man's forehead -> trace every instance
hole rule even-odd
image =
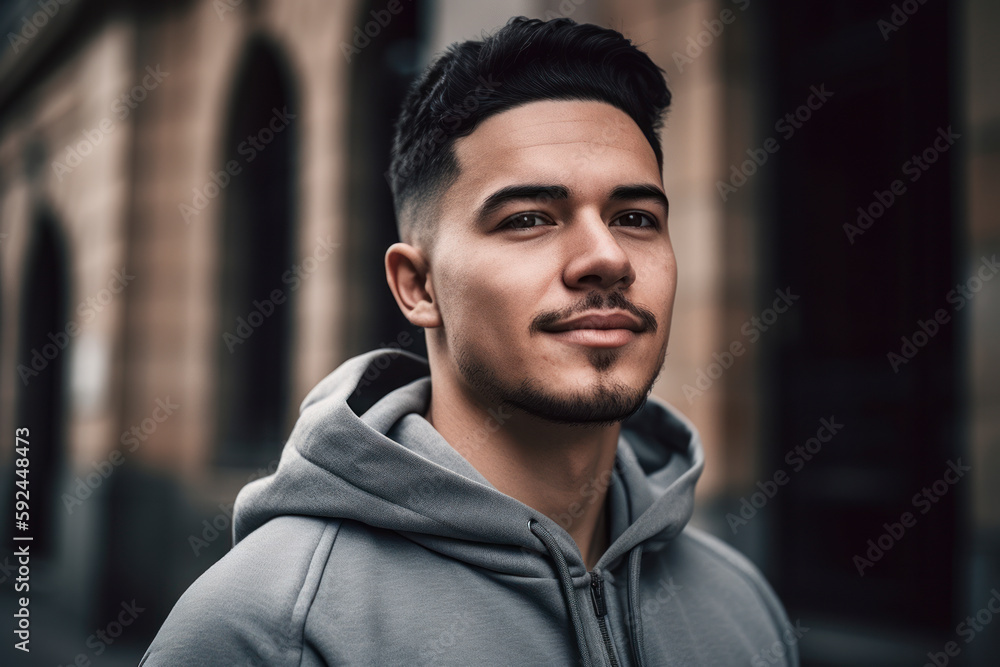
[[[455,152],[460,168],[459,180],[449,191],[447,199],[465,206],[474,201],[479,205],[488,192],[504,185],[527,182],[586,186],[603,182],[603,191],[625,183],[661,182],[655,153],[637,125],[625,112],[605,102],[548,100],[522,105],[488,118],[471,134],[456,141]]]
[[[491,116],[482,122],[472,134],[455,141],[455,151],[461,167],[472,166],[477,156],[573,144],[584,144],[594,148],[602,146],[621,149],[642,151],[644,146],[653,154],[644,136],[636,124],[625,112],[605,102],[577,100],[546,100],[528,103]]]

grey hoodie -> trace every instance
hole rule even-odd
[[[308,394],[274,475],[248,484],[237,497],[234,513],[234,548],[195,582],[179,600],[140,663],[149,667],[188,665],[679,665],[798,665],[797,642],[804,629],[791,625],[770,587],[746,559],[721,542],[689,527],[695,484],[704,464],[699,439],[693,427],[669,406],[652,396],[622,427],[612,476],[581,487],[580,505],[594,501],[601,486],[607,486],[611,544],[592,571],[587,571],[577,546],[562,525],[572,520],[578,506],[553,520],[496,489],[424,419],[432,389],[426,360],[409,353],[382,349],[349,359]],[[493,411],[466,447],[473,447],[507,418],[503,411]]]

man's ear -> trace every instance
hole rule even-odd
[[[441,318],[433,292],[429,265],[422,251],[407,243],[395,243],[388,248],[385,257],[386,279],[397,303],[405,317],[414,325],[424,328],[432,328],[442,326]]]

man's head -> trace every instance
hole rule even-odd
[[[386,254],[387,278],[400,307],[411,322],[427,329],[432,378],[451,380],[472,399],[484,403],[504,403],[552,421],[601,424],[619,421],[639,408],[664,362],[677,269],[667,230],[667,203],[662,191],[659,131],[670,96],[659,67],[617,32],[564,19],[546,22],[517,18],[485,41],[452,45],[410,90],[397,126],[391,173],[402,243],[393,245]]]
[[[664,114],[672,99],[659,67],[617,31],[564,19],[546,21],[515,16],[507,25],[483,41],[468,41],[452,44],[428,67],[410,89],[397,120],[389,175],[401,241],[429,248],[434,237],[435,207],[441,195],[460,173],[453,149],[456,140],[472,133],[486,118],[520,105],[539,100],[595,100],[611,104],[628,114],[645,136],[662,168],[659,134]]]

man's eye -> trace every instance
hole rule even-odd
[[[641,227],[656,227],[656,222],[651,215],[639,212],[630,212],[616,218],[611,224],[613,225],[618,224],[618,226]]]
[[[513,216],[507,219],[501,226],[517,229],[526,229],[542,225],[552,224],[546,218],[538,214],[530,213],[521,213]]]

